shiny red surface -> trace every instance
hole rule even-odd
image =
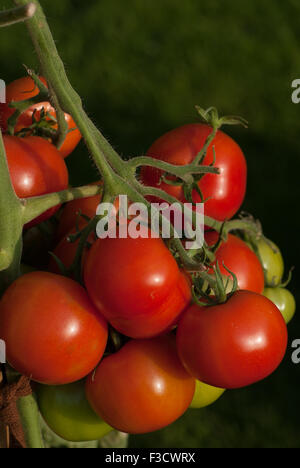
[[[0,303],[0,338],[6,342],[8,362],[19,372],[43,384],[58,385],[74,382],[83,378],[93,370],[101,359],[105,349],[108,335],[106,322],[92,304],[85,290],[77,283],[65,277],[46,272],[32,272],[21,277],[11,285],[5,293]]]
[[[177,330],[177,347],[180,358],[187,371],[200,381],[213,386],[228,389],[244,387],[263,379],[272,373],[280,364],[284,356],[287,345],[287,328],[280,312],[274,304],[263,296],[249,291],[238,291],[224,304],[206,307],[191,306],[183,315]]]
[[[165,336],[147,340],[133,340],[124,345],[118,352],[104,359],[98,367],[94,375],[89,376],[86,386],[86,394],[91,405],[98,415],[114,428],[127,433],[145,433],[157,430],[170,424],[182,415],[187,409],[192,400],[195,390],[195,380],[186,373],[177,356],[174,336]]]
[[[172,324],[189,303],[191,299],[190,285],[186,276],[180,271],[174,258],[161,239],[143,238],[133,239],[129,238],[123,239],[106,238],[97,240],[91,248],[85,263],[84,274],[85,284],[89,294],[98,309],[117,330],[130,337],[137,338],[145,338],[157,335],[164,331]]]

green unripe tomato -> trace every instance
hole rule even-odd
[[[278,247],[271,241],[261,238],[256,244],[257,250],[265,272],[265,285],[273,287],[277,286],[281,283],[284,271],[284,263],[282,255]]]
[[[99,440],[113,429],[96,415],[90,406],[85,396],[85,389],[83,380],[69,385],[55,386],[51,386],[39,385],[37,389],[38,401],[41,413],[45,421],[54,432],[65,440],[75,442],[79,442]]]
[[[296,308],[296,304],[295,299],[291,292],[284,288],[276,287],[278,288],[265,288],[263,295],[272,301],[278,308],[282,314],[286,324],[290,322],[295,314]]]
[[[196,381],[196,387],[194,396],[191,405],[190,403],[190,408],[203,408],[212,404],[220,398],[225,391],[225,389],[223,389],[211,386],[197,380]]]

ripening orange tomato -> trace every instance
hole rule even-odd
[[[39,90],[31,77],[28,76],[18,79],[7,85],[6,90],[6,104],[0,104],[0,125],[3,132],[7,132],[7,122],[14,112],[13,108],[9,107],[10,103],[26,100],[36,96],[39,94]],[[33,114],[36,121],[40,120],[42,115],[42,111],[56,119],[56,112],[49,102],[41,102],[31,106],[22,113],[17,120],[14,130],[15,134],[25,128],[29,128],[33,122]],[[65,117],[69,131],[62,146],[59,151],[64,158],[73,152],[81,139],[81,135],[73,119],[69,114],[65,113]],[[47,88],[47,83],[44,77],[39,77],[43,83]],[[52,125],[53,130],[58,128],[57,124]],[[46,117],[46,120],[51,121],[50,117]]]

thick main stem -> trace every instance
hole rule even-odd
[[[33,394],[25,397],[21,398],[17,401],[17,407],[22,421],[22,425],[24,433],[26,444],[28,448],[44,448],[44,445],[41,432],[40,419],[39,411],[37,403]]]
[[[22,232],[23,226],[22,222],[23,208],[18,198],[15,193],[10,177],[5,150],[1,132],[0,134],[0,173],[1,177],[0,192],[0,289],[4,290],[19,274],[19,268],[22,249]]]

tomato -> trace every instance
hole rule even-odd
[[[33,112],[34,116],[37,121],[41,119],[43,111],[56,119],[56,112],[49,102],[42,102],[32,106],[23,114],[20,117],[15,128],[16,133],[24,128],[28,128],[32,123]],[[59,150],[62,157],[65,158],[71,154],[77,146],[81,139],[81,135],[73,119],[69,114],[65,113],[65,119],[68,126],[68,132],[62,145]],[[57,123],[51,127],[56,130],[58,127]]]
[[[89,402],[98,415],[114,428],[124,432],[133,434],[153,432],[170,424],[180,417],[188,408],[192,400],[195,390],[195,380],[186,373],[177,356],[175,340],[173,336],[166,335],[147,340],[132,340],[126,343],[120,351],[104,359],[97,368],[96,372],[88,377],[86,385],[86,394]]]
[[[6,101],[8,102],[0,107],[0,112],[1,116],[0,123],[3,131],[7,131],[7,119],[14,113],[14,109],[8,106],[11,103],[29,99],[38,95],[39,94],[39,90],[31,77],[27,76],[14,81],[6,86]],[[39,121],[41,118],[42,109],[56,119],[56,112],[49,102],[41,102],[31,106],[20,115],[14,129],[15,133],[31,126],[32,122],[33,113],[36,120]],[[81,135],[73,119],[69,114],[65,113],[65,117],[69,131],[62,146],[59,151],[64,158],[68,156],[75,148],[81,139]],[[40,79],[46,87],[47,85],[46,78],[40,77]],[[57,125],[55,125],[51,128],[58,129]],[[48,117],[47,121],[51,121]]]
[[[6,291],[0,302],[0,338],[6,342],[8,362],[19,372],[40,383],[52,385],[67,384],[81,379],[91,372],[99,362],[105,350],[108,332],[106,322],[92,304],[85,290],[76,282],[65,277],[46,272],[33,272],[20,277]]]
[[[115,238],[98,239],[91,248],[85,262],[84,273],[85,284],[91,298],[98,309],[106,318],[116,330],[132,338],[149,338],[159,334],[170,327],[189,303],[191,299],[191,290],[189,280],[180,270],[174,258],[161,239],[149,238],[140,238],[134,239],[128,238]]]
[[[4,135],[3,138],[10,175],[16,193],[19,198],[27,198],[46,194],[64,190],[68,188],[68,171],[65,163],[57,149],[47,141],[40,137],[34,136],[23,138],[12,136]],[[58,207],[54,207],[44,213],[26,227],[36,224],[49,218],[57,211]]]
[[[264,288],[264,273],[259,260],[255,254],[244,241],[233,235],[229,234],[227,241],[222,243],[216,253],[216,260],[219,264],[222,275],[230,276],[229,272],[227,272],[222,263],[224,263],[226,267],[236,275],[239,288],[259,293],[262,293]],[[214,231],[205,232],[205,239],[209,246],[215,245],[220,235]]]
[[[269,299],[277,306],[281,313],[287,325],[291,321],[295,314],[296,308],[296,302],[294,297],[292,293],[288,290],[284,288],[276,287],[278,288],[265,288],[263,295]]]
[[[287,328],[282,316],[278,309],[270,300],[263,296],[249,291],[237,291],[228,299],[226,303],[207,307],[191,306],[183,315],[179,323],[177,333],[177,348],[182,362],[189,373],[200,381],[212,386],[228,389],[244,387],[263,379],[272,373],[280,364],[284,356],[287,345]]]
[[[196,381],[196,387],[194,396],[191,405],[190,403],[190,408],[203,408],[208,406],[212,404],[218,400],[223,394],[226,390],[217,387],[213,387],[197,380]]]
[[[38,402],[40,411],[45,421],[52,430],[59,436],[68,441],[78,442],[98,440],[110,432],[112,428],[99,418],[89,405],[85,395],[85,381],[80,381],[68,385],[52,386],[39,385],[37,389]]]
[[[203,165],[213,164],[214,158],[213,148],[215,148],[216,158],[214,166],[220,168],[220,174],[206,174],[198,184],[205,199],[210,198],[205,204],[205,214],[221,221],[231,218],[239,209],[244,199],[246,188],[247,168],[245,158],[239,146],[225,133],[218,131],[216,136],[207,152]],[[173,164],[180,165],[191,164],[204,145],[208,136],[213,131],[210,126],[203,124],[189,124],[170,131],[158,139],[150,148],[147,153],[148,156]],[[185,202],[184,193],[182,187],[167,184],[161,181],[162,171],[151,167],[142,167],[141,178],[143,184],[161,188],[181,201]],[[196,204],[203,201],[198,193],[194,190],[193,199]]]
[[[272,241],[262,238],[256,242],[256,247],[258,251],[258,254],[263,266],[265,272],[265,276],[266,286],[270,286],[273,287],[277,286],[281,283],[284,271],[284,263],[282,255],[278,247]]]
[[[15,80],[6,86],[6,104],[10,104],[12,102],[17,102],[30,99],[38,95],[39,93],[39,89],[35,84],[33,79],[29,76],[26,76]],[[45,78],[41,76],[39,78],[43,84],[47,87],[47,83]],[[10,112],[11,115],[13,113],[13,109]]]
[[[7,120],[14,114],[14,109],[8,106],[10,103],[15,102],[31,99],[39,94],[39,90],[31,77],[27,76],[16,80],[12,82],[6,86],[6,103],[0,105],[0,122],[2,132],[7,132]],[[17,123],[19,130],[25,127],[21,125],[21,127],[18,125],[24,117],[28,119],[27,110],[19,116]],[[43,84],[47,87],[47,83],[44,77],[39,77]],[[31,118],[27,123],[26,127],[32,124]]]

